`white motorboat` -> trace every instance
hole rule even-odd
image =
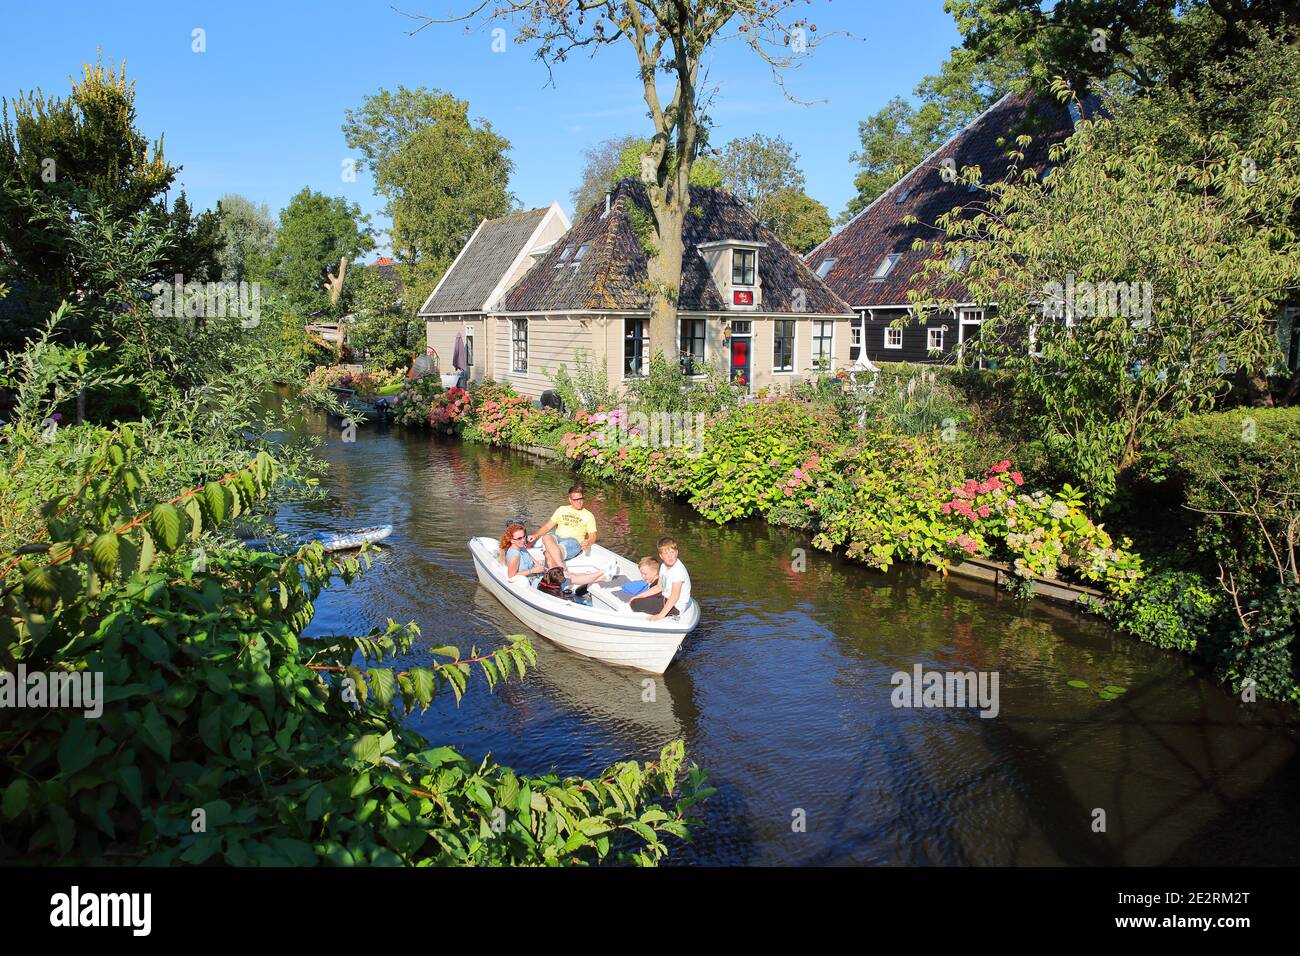
[[[333,532],[313,532],[301,535],[279,542],[263,537],[244,540],[242,544],[250,550],[290,551],[314,542],[319,542],[327,553],[357,549],[367,543],[376,543],[389,537],[393,531],[393,525],[378,526]]]
[[[699,623],[700,605],[692,598],[686,611],[676,617],[668,616],[656,621],[648,615],[633,610],[613,585],[598,583],[589,586],[590,606],[546,594],[530,585],[522,575],[508,581],[496,538],[475,536],[468,544],[480,583],[524,624],[555,644],[578,654],[611,664],[659,674],[666,670],[686,635]],[[614,570],[616,578],[640,579],[636,564],[595,543],[588,552],[566,562],[571,573]]]

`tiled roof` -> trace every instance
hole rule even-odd
[[[380,257],[365,267],[374,269],[377,274],[395,284],[399,290],[402,288],[402,283],[397,272],[395,261],[389,257]]]
[[[547,312],[577,310],[647,310],[650,297],[642,285],[648,277],[647,259],[631,223],[630,210],[638,210],[647,223],[654,220],[643,185],[634,179],[622,179],[611,194],[609,215],[601,203],[589,210],[506,295],[503,308],[512,312]],[[724,301],[698,248],[700,244],[726,240],[763,242],[757,263],[763,290],[760,314],[802,312],[839,315],[851,310],[824,283],[738,200],[723,189],[692,187],[690,193],[691,211],[683,228],[685,250],[678,307],[685,311],[726,312]],[[798,288],[803,290],[802,309],[796,298]],[[581,260],[573,265],[581,249]]]
[[[1047,164],[1049,147],[1070,135],[1073,125],[1068,109],[1047,99],[1007,94],[907,174],[840,230],[804,257],[809,266],[817,270],[826,259],[836,259],[824,281],[833,291],[856,307],[908,304],[914,278],[923,281],[922,262],[933,253],[912,251],[912,243],[920,237],[930,241],[941,235],[934,224],[938,218],[956,207],[980,201],[980,193],[971,193],[965,182],[944,182],[942,171],[946,160],[953,160],[957,172],[968,166],[979,166],[981,179],[990,182],[1004,177],[1010,164],[1006,152],[1016,148],[1015,138],[1025,132],[1034,138],[1025,152],[1024,163],[1041,171]],[[932,300],[967,301],[965,286],[956,281],[931,287]],[[884,279],[871,278],[888,254],[901,256]],[[918,221],[909,225],[903,221],[913,215]]]
[[[483,222],[429,299],[421,309],[419,314],[464,313],[482,311],[489,297],[547,213],[547,208],[539,208]]]

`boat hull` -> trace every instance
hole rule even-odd
[[[660,674],[666,670],[685,637],[698,623],[700,613],[698,603],[693,601],[684,616],[653,621],[646,615],[627,610],[619,611],[590,608],[544,594],[518,579],[508,582],[498,558],[498,545],[492,538],[474,538],[468,543],[480,583],[520,621],[546,639],[567,650],[609,664]],[[629,561],[594,545],[591,560],[597,568],[617,559],[624,574],[633,567]],[[576,559],[569,564],[578,568],[581,559]]]
[[[393,525],[384,525],[341,532],[315,532],[299,536],[284,542],[275,542],[263,537],[248,539],[242,542],[243,546],[251,550],[260,550],[269,549],[278,552],[291,551],[313,542],[320,543],[326,553],[357,549],[368,543],[377,543],[392,535]]]

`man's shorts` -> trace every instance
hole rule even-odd
[[[559,537],[554,530],[547,533],[560,544],[563,550],[564,560],[572,559],[582,553],[582,546],[578,539],[567,537]]]

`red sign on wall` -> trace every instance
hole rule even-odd
[[[754,295],[753,291],[747,291],[735,290],[733,293],[733,304],[738,305],[754,305]]]

